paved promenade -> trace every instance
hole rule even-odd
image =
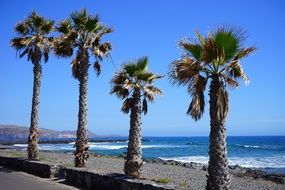
[[[0,165],[0,189],[3,190],[78,190],[78,188],[73,187],[69,186],[53,181],[50,179],[45,179],[30,175],[23,172],[14,171],[4,168]]]

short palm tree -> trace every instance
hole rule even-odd
[[[141,116],[142,111],[145,115],[147,113],[148,109],[147,101],[153,102],[155,95],[162,95],[162,91],[159,89],[153,86],[153,82],[157,79],[162,77],[148,71],[148,61],[147,57],[142,57],[136,61],[130,62],[124,65],[122,69],[116,73],[111,82],[112,87],[110,93],[117,95],[117,97],[124,100],[123,105],[121,109],[122,112],[128,114],[130,111],[130,120],[129,139],[128,146],[127,155],[124,167],[125,174],[130,176],[137,177],[141,176],[142,157],[141,138],[142,140],[141,129],[141,123],[142,125]]]
[[[79,109],[78,116],[77,139],[75,145],[76,149],[75,156],[75,167],[85,167],[88,157],[89,159],[88,146],[87,121],[87,109],[88,81],[88,70],[90,65],[90,54],[96,59],[93,65],[98,77],[101,71],[100,63],[104,57],[108,56],[111,49],[111,42],[102,42],[102,37],[106,34],[111,33],[112,29],[107,27],[100,23],[98,15],[94,16],[88,15],[86,9],[80,10],[82,11],[72,13],[69,19],[62,21],[57,28],[57,30],[61,35],[56,39],[54,44],[55,48],[54,50],[56,55],[60,57],[69,57],[73,56],[73,59],[71,63],[73,77],[79,81]]]
[[[193,43],[183,39],[179,44],[181,48],[185,51],[185,55],[171,64],[169,73],[170,79],[173,84],[184,85],[188,85],[188,91],[192,97],[192,100],[187,111],[188,114],[197,121],[203,116],[205,102],[204,98],[204,94],[208,80],[210,83],[209,90],[210,102],[210,124],[211,126],[209,142],[209,161],[207,181],[207,185],[206,189],[213,190],[230,189],[230,183],[231,177],[229,173],[226,142],[226,133],[225,122],[228,111],[228,97],[227,86],[234,87],[238,87],[238,79],[241,78],[248,83],[248,78],[244,72],[240,62],[241,59],[246,57],[255,50],[255,47],[246,48],[242,47],[242,42],[245,38],[242,30],[232,27],[221,27],[204,37],[197,33],[197,42]]]
[[[30,130],[28,140],[28,145],[27,149],[28,153],[28,158],[37,160],[39,158],[38,151],[39,127],[39,115],[38,117],[39,109],[39,104],[40,92],[42,73],[42,68],[41,61],[47,62],[48,60],[50,51],[52,47],[53,39],[50,35],[53,29],[54,21],[45,19],[45,18],[40,16],[34,11],[23,21],[16,25],[15,30],[17,33],[19,35],[11,40],[11,46],[16,49],[19,54],[20,59],[26,55],[27,55],[27,59],[32,62],[33,66],[34,79],[33,84],[33,93],[32,102],[31,119]]]

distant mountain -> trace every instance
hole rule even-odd
[[[29,128],[27,127],[12,125],[0,125],[0,140],[19,139],[27,139],[28,137],[29,132]],[[48,129],[40,128],[40,139],[52,139],[71,138],[76,138],[76,131],[57,131]],[[88,132],[88,137],[91,138],[95,138],[99,137],[99,136],[89,131]]]

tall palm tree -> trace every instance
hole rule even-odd
[[[32,108],[31,113],[31,121],[29,134],[27,152],[28,150],[28,158],[38,160],[38,150],[39,128],[39,115],[38,117],[39,109],[39,104],[40,92],[42,73],[42,68],[41,61],[47,62],[48,60],[50,51],[52,47],[53,37],[49,35],[53,29],[54,21],[45,19],[43,16],[39,16],[34,10],[24,21],[20,22],[16,25],[15,30],[18,36],[11,40],[11,46],[16,49],[19,56],[21,58],[27,55],[27,59],[32,62],[33,66],[33,72],[34,76],[33,87]]]
[[[206,37],[203,37],[197,32],[198,41],[193,43],[183,39],[179,44],[181,48],[186,52],[182,58],[175,61],[170,65],[170,70],[169,74],[171,82],[178,85],[188,85],[188,91],[192,98],[192,100],[187,111],[188,114],[197,121],[203,116],[205,102],[204,98],[204,94],[208,80],[210,83],[209,90],[210,102],[210,124],[211,126],[209,142],[209,162],[207,180],[207,185],[206,189],[213,190],[230,189],[230,183],[231,177],[229,173],[228,166],[226,139],[226,133],[225,122],[228,111],[228,93],[226,89],[228,86],[233,87],[237,87],[239,77],[249,83],[248,78],[244,72],[240,62],[240,60],[255,51],[255,47],[243,48],[242,43],[245,38],[243,31],[234,27],[221,27],[208,34]]]
[[[70,57],[74,55],[73,59],[71,63],[72,67],[72,76],[79,81],[79,109],[78,116],[77,139],[75,145],[76,149],[75,156],[75,167],[85,167],[88,157],[89,159],[88,146],[87,121],[87,114],[88,76],[88,70],[90,65],[90,54],[96,59],[93,65],[98,77],[101,72],[100,62],[104,59],[103,58],[108,56],[111,50],[111,42],[101,42],[103,36],[114,31],[100,23],[98,15],[94,16],[88,15],[86,9],[82,10],[73,12],[69,18],[61,22],[57,28],[57,31],[61,34],[59,38],[56,39],[54,44],[55,48],[54,50],[56,55],[60,57]]]
[[[153,87],[153,82],[157,79],[162,77],[148,71],[148,57],[143,57],[135,61],[129,62],[123,66],[121,70],[117,72],[111,81],[111,90],[110,94],[115,94],[119,98],[124,100],[123,105],[121,109],[122,112],[128,114],[130,111],[130,120],[129,139],[128,146],[127,155],[124,167],[125,174],[130,176],[137,177],[141,176],[142,157],[141,138],[142,140],[141,129],[141,123],[142,125],[141,116],[142,111],[145,115],[147,113],[148,109],[147,101],[153,102],[155,95],[162,95],[162,91],[154,86]]]

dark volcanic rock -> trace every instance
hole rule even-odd
[[[280,184],[284,184],[285,182],[285,173],[284,175],[280,174],[273,174],[262,171],[261,170],[248,168],[242,167],[238,165],[233,165],[235,166],[229,166],[230,171],[232,175],[239,177],[249,176],[254,178],[257,179],[262,179],[267,180]],[[180,166],[193,169],[198,169],[202,170],[207,171],[207,165],[192,162],[188,163],[181,162],[173,160],[163,160],[159,158],[155,158],[151,159],[145,160],[145,162],[150,163],[157,163],[167,165],[173,165]]]

